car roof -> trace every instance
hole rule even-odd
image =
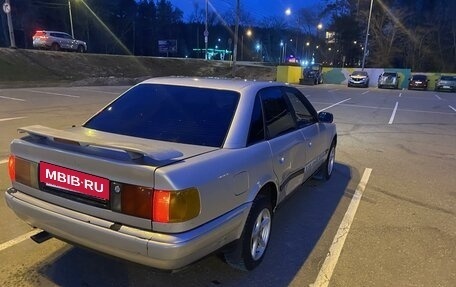
[[[62,33],[70,35],[66,32],[60,31],[43,30],[38,30],[34,33],[40,32],[53,33]]]
[[[139,84],[153,84],[172,85],[187,86],[192,87],[207,88],[229,90],[240,92],[248,88],[259,89],[266,87],[275,86],[284,86],[288,84],[280,82],[265,81],[261,81],[240,79],[216,78],[192,77],[179,77],[162,77],[152,78],[144,81]]]

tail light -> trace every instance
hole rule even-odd
[[[11,155],[10,154],[8,161],[8,168],[9,176],[11,181],[14,182],[16,177],[15,170],[15,156]]]
[[[170,191],[156,190],[154,191],[152,220],[156,222],[161,222],[166,223],[171,222],[179,222],[186,221],[195,217],[200,213],[200,202],[199,193],[196,188],[187,189],[178,191]]]
[[[187,221],[199,215],[200,211],[200,199],[198,189],[192,188],[175,191],[167,191],[126,184],[116,184],[120,192],[120,204],[112,205],[113,210],[126,214],[138,217],[149,219],[155,222],[168,223],[174,223]],[[115,200],[111,197],[113,203]]]
[[[127,184],[113,183],[111,185],[111,206],[112,210],[125,214],[142,218],[149,219],[155,222],[168,223],[174,223],[187,221],[199,215],[200,211],[200,198],[198,190],[195,188],[173,191],[157,190],[150,188]],[[16,182],[39,189],[38,178],[38,163],[34,162],[12,155],[9,156],[8,165],[9,176],[12,182]]]
[[[12,182],[18,182],[31,187],[38,188],[38,164],[34,162],[17,157],[11,154],[9,158],[8,165],[9,175]]]

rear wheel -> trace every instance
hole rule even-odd
[[[333,172],[335,163],[335,154],[336,144],[334,140],[333,140],[326,160],[323,164],[320,169],[319,179],[328,180],[329,180]]]
[[[60,45],[57,43],[53,43],[51,47],[51,50],[55,51],[59,51],[60,49]]]
[[[84,47],[81,45],[79,45],[77,49],[77,52],[82,53],[86,52],[85,51]]]
[[[246,271],[251,270],[258,266],[262,261],[264,257],[268,244],[270,236],[272,223],[272,209],[269,197],[265,196],[259,196],[254,201],[249,214],[240,239],[236,241],[234,246],[224,253],[225,258],[228,264],[237,269]]]

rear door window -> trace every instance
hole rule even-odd
[[[263,89],[258,93],[261,99],[263,108],[264,117],[268,138],[271,139],[280,135],[291,131],[296,129],[296,125],[292,115],[285,99],[282,91],[280,87],[272,87]]]

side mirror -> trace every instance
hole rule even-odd
[[[332,123],[333,121],[333,114],[328,112],[321,112],[319,113],[318,114],[318,119],[320,122],[327,123]]]

